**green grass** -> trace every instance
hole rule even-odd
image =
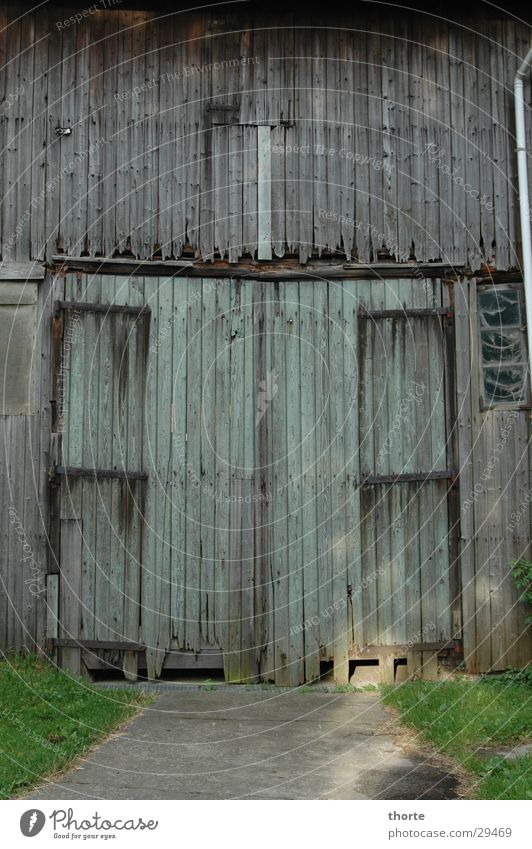
[[[532,686],[525,680],[510,676],[473,681],[459,678],[442,682],[415,681],[393,688],[385,688],[383,695],[384,702],[401,710],[402,720],[421,731],[423,735],[439,751],[453,757],[473,774],[476,799],[532,799],[532,757],[528,756],[511,760],[498,756],[479,757],[477,750],[481,747],[494,749],[532,740]]]
[[[83,754],[97,741],[122,722],[131,717],[150,700],[135,690],[96,690],[86,680],[76,679],[32,657],[13,657],[0,662],[0,798],[8,798],[22,793],[45,776],[63,769],[75,758]]]

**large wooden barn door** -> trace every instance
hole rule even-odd
[[[122,666],[128,678],[136,675],[139,638],[143,510],[147,475],[143,471],[143,421],[148,331],[151,312],[142,305],[119,303],[128,296],[128,282],[111,280],[113,304],[90,300],[99,294],[97,283],[82,291],[81,286],[67,282],[66,300],[55,303],[54,320],[58,344],[55,353],[55,452],[53,472],[56,556],[59,566],[58,608],[59,632],[55,640],[63,666],[79,673],[82,651],[89,666],[92,657]]]
[[[60,496],[55,523],[60,529],[60,631],[57,642],[66,665],[79,669],[80,647],[134,674],[138,665],[154,678],[167,669],[223,667],[227,681],[271,680],[287,686],[314,680],[332,662],[337,680],[347,682],[351,663],[365,658],[422,657],[451,638],[448,495],[453,473],[448,456],[448,384],[445,378],[445,310],[439,281],[292,280],[279,282],[196,278],[99,278],[83,283],[71,276],[56,312],[62,327],[62,353],[57,359],[60,447],[55,476]]]
[[[260,543],[267,565],[264,582],[267,593],[267,638],[260,672],[267,678],[288,686],[317,679],[324,664],[333,664],[335,679],[347,682],[351,663],[369,659],[394,670],[394,657],[408,657],[411,665],[435,657],[435,647],[451,638],[450,619],[448,493],[452,475],[447,456],[447,401],[444,332],[447,311],[442,304],[441,283],[412,280],[339,281],[305,280],[263,286],[265,369],[271,384],[261,423],[265,434],[257,440],[263,447],[267,522]]]

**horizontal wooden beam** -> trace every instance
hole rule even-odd
[[[162,669],[169,671],[213,670],[224,668],[223,654],[221,650],[211,651],[201,651],[197,653],[186,651],[171,650],[166,654]],[[78,641],[72,640],[69,644],[79,647],[84,651],[83,659],[87,667],[92,670],[107,669],[113,665],[93,653],[99,649],[103,650],[132,651],[138,654],[138,668],[143,670],[146,666],[145,655],[145,646],[132,644],[123,644],[111,641]],[[55,645],[53,641],[48,641],[51,647]]]
[[[81,312],[115,313],[126,314],[136,316],[147,315],[151,313],[149,306],[145,305],[139,306],[112,304],[92,303],[72,301],[58,301],[54,302],[54,314],[57,316],[61,310],[69,310]]]
[[[43,280],[45,275],[46,270],[44,264],[37,262],[16,262],[4,261],[0,263],[0,280],[3,282],[18,282],[30,280],[37,282]]]
[[[302,265],[295,261],[270,261],[266,263],[246,262],[235,264],[222,261],[207,263],[192,261],[136,260],[132,258],[111,258],[69,257],[57,255],[52,257],[51,269],[54,273],[83,272],[87,273],[175,277],[194,277],[219,279],[232,278],[245,278],[267,281],[297,280],[303,282],[318,279],[385,279],[404,278],[422,281],[427,278],[460,277],[465,273],[464,266],[453,266],[447,263],[427,263],[416,265],[401,263],[378,262],[372,264],[354,263],[348,264],[331,261],[324,261]]]
[[[452,311],[445,307],[443,308],[406,309],[383,310],[367,310],[363,308],[358,311],[358,318],[375,319],[398,318],[413,318],[436,317],[444,316],[452,319],[454,315]]]
[[[368,475],[361,480],[360,485],[364,486],[386,484],[406,483],[413,482],[421,482],[437,480],[444,480],[448,479],[454,481],[457,475],[451,470],[443,470],[441,471],[419,472],[412,473],[381,475]]]
[[[100,469],[81,467],[77,467],[53,466],[51,477],[61,476],[68,477],[82,477],[111,478],[123,480],[147,480],[148,476],[147,473],[138,471],[131,471],[116,469]]]
[[[74,647],[86,650],[105,650],[128,651],[140,652],[145,651],[146,646],[141,644],[124,641],[79,639],[69,638],[57,638],[47,641],[54,647]]]
[[[353,647],[349,652],[349,660],[366,659],[378,659],[382,656],[391,654],[404,657],[410,652],[430,652],[457,651],[461,649],[461,641],[456,639],[452,639],[445,641],[439,641],[420,643],[421,642],[392,645],[372,645],[361,647]]]

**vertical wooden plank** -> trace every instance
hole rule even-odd
[[[215,207],[214,238],[214,245],[223,260],[229,245],[229,220],[228,216],[229,202],[229,128],[225,126],[220,126],[213,129],[214,141]]]
[[[427,154],[424,149],[424,145],[427,141],[423,134],[423,120],[424,114],[423,95],[422,58],[423,48],[420,43],[422,39],[413,20],[409,27],[408,56],[410,116],[409,138],[411,147],[410,169],[411,183],[412,231],[413,254],[420,263],[426,259],[426,239],[424,215],[424,158]],[[426,167],[436,167],[431,165]]]
[[[56,574],[48,574],[46,577],[46,604],[47,608],[46,623],[46,639],[51,640],[59,637],[59,576]]]
[[[164,647],[159,645],[158,633],[159,619],[157,613],[159,609],[160,585],[157,542],[157,535],[160,531],[160,508],[158,450],[158,380],[159,360],[158,349],[162,337],[159,304],[159,278],[145,278],[145,300],[151,310],[145,410],[145,439],[142,449],[142,466],[147,472],[149,476],[146,486],[146,501],[143,527],[141,607],[141,622],[140,633],[142,641],[146,646],[147,678],[154,678],[160,675],[164,659]]]
[[[21,48],[17,78],[18,92],[14,106],[14,114],[18,114],[16,145],[18,153],[16,191],[17,223],[16,231],[15,260],[25,260],[29,257],[31,233],[31,203],[33,196],[31,185],[32,164],[31,159],[33,127],[33,110],[35,19],[31,14],[19,18],[18,27],[21,31]]]
[[[326,207],[340,214],[342,202],[342,170],[343,160],[349,156],[343,145],[343,134],[339,125],[341,117],[343,123],[345,119],[342,107],[342,68],[340,58],[340,28],[329,28],[323,32],[322,37],[325,43],[325,49],[327,58],[326,67],[326,79],[327,99],[326,108],[325,143],[327,148],[326,167]],[[340,216],[337,214],[326,219],[327,228],[326,235],[326,244],[332,253],[336,253],[342,242]],[[314,190],[318,185],[314,183]]]
[[[328,152],[327,129],[327,99],[334,94],[329,94],[327,88],[327,34],[317,27],[308,32],[306,44],[300,52],[300,56],[304,56],[312,50],[311,60],[303,57],[299,61],[300,70],[299,90],[298,94],[300,114],[302,121],[300,128],[301,145],[300,150],[310,151],[300,155],[301,166],[304,171],[304,177],[300,176],[300,196],[309,198],[312,205],[308,209],[313,225],[311,233],[310,244],[304,248],[308,256],[311,245],[315,245],[319,257],[328,246],[327,215],[320,214],[320,210],[337,213],[337,208],[331,210],[328,199],[327,166]],[[307,133],[305,126],[310,124],[309,115],[312,114],[312,122]],[[312,172],[307,168],[310,161]],[[306,206],[302,204],[301,208],[306,210]],[[338,116],[334,116],[334,120],[338,121]],[[307,90],[311,85],[311,93]]]
[[[254,517],[253,505],[255,496],[254,481],[256,462],[258,391],[255,381],[255,335],[257,328],[254,307],[254,291],[257,283],[246,279],[242,284],[242,329],[244,354],[243,393],[243,420],[244,432],[242,498],[242,575],[241,584],[242,588],[241,609],[242,622],[241,637],[241,675],[243,680],[255,680],[257,671],[255,649],[255,635],[254,630],[255,618],[254,595],[255,573],[255,545],[253,521]]]
[[[333,612],[328,614],[332,617],[334,665],[334,679],[339,684],[347,684],[349,679],[347,605],[347,555],[345,509],[346,499],[345,438],[345,416],[344,351],[344,333],[343,324],[344,316],[343,283],[331,281],[329,285],[329,355],[330,389],[329,397],[330,431],[331,524],[332,596]]]
[[[385,243],[389,253],[397,259],[399,251],[398,224],[397,189],[396,91],[397,80],[395,39],[394,41],[395,20],[391,19],[387,23],[386,28],[387,32],[382,35],[382,138],[383,159],[382,176],[383,191]]]
[[[172,235],[173,255],[179,257],[187,240],[187,228],[188,164],[186,155],[187,117],[186,87],[188,83],[182,79],[175,83],[176,100],[175,129],[174,141],[170,151],[169,169],[172,176]],[[182,67],[187,64],[186,53],[187,46],[182,34],[182,18],[176,16],[173,21],[172,32],[174,45],[170,54],[171,74],[176,63]],[[211,232],[211,242],[209,250],[203,249],[205,259],[211,259],[214,248],[213,236]],[[208,141],[211,158],[213,149],[212,131],[205,125],[205,134],[209,133],[210,137]],[[213,188],[213,171],[211,162],[211,191]],[[174,85],[168,85],[174,92]]]
[[[172,447],[172,468],[171,553],[170,609],[172,636],[176,639],[179,650],[184,650],[186,642],[186,575],[187,569],[186,546],[186,516],[187,506],[186,495],[188,462],[187,457],[187,381],[188,315],[188,288],[186,280],[173,281],[173,311],[159,330],[159,339],[163,334],[172,335],[172,417],[171,421]],[[149,355],[154,367],[159,350],[151,345]]]
[[[95,596],[95,639],[112,639],[110,627],[111,618],[110,601],[111,596],[112,552],[113,531],[111,517],[112,480],[98,480],[93,483],[97,490],[95,563],[96,567]],[[111,468],[113,460],[113,430],[116,425],[114,405],[115,378],[113,366],[113,329],[111,313],[100,315],[99,328],[98,332],[100,341],[98,371],[99,392],[98,397],[98,433],[96,454],[93,460],[95,468]],[[113,304],[115,296],[115,282],[113,278],[105,278],[102,284],[101,298],[103,303]]]
[[[317,519],[317,564],[318,568],[319,632],[320,646],[324,648],[327,660],[334,655],[332,618],[324,613],[332,605],[332,581],[333,569],[332,558],[330,442],[331,438],[330,412],[328,398],[331,389],[330,354],[329,349],[330,333],[329,316],[328,285],[327,281],[317,280],[314,284],[314,307],[317,321],[314,345],[314,363],[316,387],[315,391],[316,451],[317,460],[316,464],[317,480],[316,497]]]
[[[88,97],[87,200],[87,230],[84,248],[93,256],[103,251],[104,237],[102,232],[103,192],[103,164],[104,156],[102,148],[105,143],[103,132],[105,119],[103,110],[110,108],[104,101],[105,83],[104,60],[107,45],[105,41],[105,17],[97,16],[90,31],[92,38],[87,49],[89,53],[88,68]]]
[[[459,281],[455,287],[456,367],[458,448],[458,462],[460,473],[458,481],[460,493],[460,557],[463,653],[467,670],[477,672],[476,656],[475,599],[474,571],[475,557],[473,522],[474,510],[470,497],[473,487],[472,464],[472,446],[471,442],[472,430],[470,366],[470,335],[468,281]]]
[[[300,239],[299,169],[300,159],[293,151],[298,142],[298,128],[294,125],[284,127],[284,148],[286,152],[282,155],[284,159],[284,169],[286,208],[286,241],[288,253],[297,253]]]
[[[289,650],[289,679],[292,686],[304,683],[303,581],[303,568],[301,542],[301,523],[302,519],[301,482],[301,370],[299,325],[300,319],[299,284],[296,280],[285,283],[285,321],[286,325],[285,340],[286,371],[284,377],[285,383],[279,386],[278,392],[286,393],[286,449],[288,510],[287,515],[287,551],[288,583],[286,596],[284,601],[288,606]]]
[[[288,489],[287,444],[286,343],[287,324],[285,284],[276,282],[273,287],[273,297],[271,321],[272,344],[269,350],[269,372],[275,375],[281,389],[272,400],[272,428],[270,448],[271,453],[273,502],[271,506],[272,514],[270,533],[271,568],[273,588],[272,601],[274,613],[274,681],[281,686],[290,686],[289,581],[288,542]]]
[[[114,94],[124,95],[131,90],[123,65],[119,63],[119,50],[120,32],[124,25],[124,18],[118,13],[105,15],[105,62],[102,67],[104,108],[102,115],[102,137],[106,142],[102,148],[102,162],[103,196],[101,213],[102,217],[102,251],[105,256],[112,256],[117,244],[117,233],[116,226],[117,204],[120,197],[118,164],[123,161],[119,158],[119,147],[124,143],[123,136],[120,132],[127,124],[123,117],[128,109],[124,102],[115,104]]]
[[[241,510],[241,561],[240,565],[241,577],[240,610],[239,614],[241,621],[240,671],[239,679],[244,682],[256,681],[257,675],[255,633],[254,627],[255,623],[254,591],[255,579],[255,560],[253,519],[254,515],[253,506],[254,490],[252,478],[240,481],[242,501]]]
[[[368,487],[361,487],[357,481],[360,502],[361,550],[361,569],[356,572],[357,580],[354,587],[353,612],[355,627],[355,642],[359,647],[377,642],[378,627],[377,618],[377,580],[370,581],[366,590],[362,592],[362,581],[365,574],[377,574],[377,567],[375,541],[375,489]],[[375,323],[370,320],[358,318],[358,354],[359,370],[358,379],[359,431],[358,436],[359,452],[360,480],[375,468],[375,432],[373,416],[373,396],[374,390],[373,369],[376,329]],[[360,308],[370,309],[379,305],[373,301],[373,293],[378,298],[377,290],[382,288],[381,283],[376,286],[368,282],[360,282],[357,287],[357,313]]]
[[[214,124],[211,110],[214,106],[214,101],[226,103],[221,92],[223,85],[223,71],[210,72],[211,62],[222,60],[222,40],[215,31],[213,38],[206,38],[202,44],[199,40],[195,45],[196,62],[205,64],[201,71],[201,98],[205,106],[202,130],[198,140],[201,145],[201,154],[199,166],[200,194],[199,201],[199,249],[204,260],[213,259],[214,239],[215,198],[213,194],[215,167],[214,135],[220,131]],[[189,201],[184,192],[185,207]],[[183,108],[190,112],[188,104]],[[186,144],[190,143],[187,136]],[[191,165],[187,161],[187,168]],[[192,132],[197,128],[193,127]]]
[[[358,356],[358,334],[357,319],[360,285],[358,281],[343,281],[343,379],[345,398],[344,425],[345,493],[345,518],[347,581],[347,614],[348,644],[351,649],[354,643],[362,644],[362,617],[360,601],[361,592],[368,592],[362,585],[362,573],[363,565],[361,537],[360,491],[357,484],[360,479],[360,416],[359,412],[360,398],[358,387],[359,374],[361,366]]]
[[[23,580],[21,576],[20,564],[26,532],[24,525],[24,501],[25,495],[24,486],[17,486],[17,481],[25,479],[27,452],[25,419],[21,417],[12,417],[8,430],[10,438],[8,451],[9,461],[8,479],[9,483],[9,504],[14,512],[9,514],[8,537],[7,550],[10,554],[7,576],[8,613],[7,620],[7,631],[10,642],[13,647],[23,646],[24,642],[24,623],[20,613],[23,608]]]
[[[507,142],[510,130],[507,121],[507,107],[505,93],[505,74],[507,62],[504,46],[504,22],[498,21],[494,23],[496,45],[489,44],[489,55],[491,98],[491,133],[490,144],[492,151],[491,169],[493,173],[493,205],[495,252],[495,264],[497,268],[506,268],[510,266],[510,231],[508,196],[512,194],[511,175],[510,170],[511,164],[508,160],[509,152]]]
[[[342,246],[347,260],[350,261],[354,253],[355,243],[353,221],[355,217],[355,168],[354,155],[356,147],[356,132],[355,105],[355,58],[353,33],[343,28],[339,32],[339,60],[338,77],[341,90],[340,106],[342,121],[338,134],[338,156],[342,150],[344,154],[340,160],[339,176],[340,184],[339,189],[341,221],[340,229]]]
[[[215,583],[215,634],[217,642],[226,653],[228,644],[230,555],[230,501],[231,497],[230,482],[231,469],[230,464],[231,404],[231,335],[232,331],[231,312],[231,289],[235,284],[231,280],[216,281],[216,360],[213,370],[216,398],[215,437],[216,465],[215,562],[216,566]]]
[[[320,670],[319,605],[317,550],[317,520],[316,499],[317,477],[316,466],[317,460],[315,436],[316,416],[316,391],[314,343],[318,319],[314,306],[314,285],[310,282],[301,282],[299,289],[300,315],[300,326],[299,331],[301,351],[300,381],[301,403],[301,476],[302,508],[301,525],[302,547],[303,589],[303,609],[305,664],[305,681],[319,680]]]
[[[142,224],[144,213],[138,218],[144,204],[143,159],[146,152],[144,136],[146,116],[144,83],[146,78],[145,63],[145,30],[138,12],[121,10],[121,29],[118,35],[118,54],[117,83],[118,91],[125,96],[117,105],[115,145],[117,149],[116,198],[116,241],[119,252],[132,252],[135,256],[142,257]],[[137,196],[139,206],[137,210]]]
[[[257,194],[258,203],[257,224],[257,235],[258,241],[257,256],[258,260],[272,260],[272,200],[271,177],[271,135],[269,126],[258,126],[257,131],[257,151],[258,161]]]
[[[126,518],[126,526],[123,539],[124,551],[124,606],[123,622],[124,638],[133,642],[140,642],[140,601],[142,552],[141,548],[143,511],[146,494],[146,482],[130,481],[126,485],[124,495]],[[144,421],[147,348],[149,329],[149,317],[143,315],[132,323],[128,340],[129,348],[127,366],[127,452],[126,461],[128,470],[141,470]],[[128,680],[136,680],[138,666],[138,654],[134,652],[126,652],[123,658],[124,673]],[[129,280],[129,303],[141,306],[144,302],[144,289],[142,281],[133,281]]]
[[[243,252],[250,254],[253,259],[256,254],[258,238],[257,233],[257,214],[258,210],[257,189],[257,153],[258,149],[257,128],[245,126],[241,129],[243,133],[243,208],[242,212],[243,218]],[[280,157],[274,157],[275,162]]]
[[[271,428],[271,380],[267,376],[267,335],[270,329],[266,322],[266,290],[271,288],[269,283],[252,283],[254,293],[253,312],[256,328],[253,337],[254,380],[256,389],[255,408],[255,463],[253,483],[254,503],[254,544],[255,548],[254,607],[253,635],[255,644],[254,665],[264,678],[268,676],[272,667],[270,654],[268,650],[270,609],[268,605],[270,582],[268,533],[269,511],[268,507],[271,496],[269,485],[269,474],[268,435]],[[262,389],[264,393],[259,406],[258,394]]]
[[[370,223],[370,217],[368,213],[370,201],[369,166],[368,162],[370,153],[369,120],[369,87],[367,49],[368,39],[365,29],[364,17],[361,21],[361,31],[350,35],[353,41],[354,81],[354,105],[355,123],[354,142],[355,152],[359,152],[361,158],[355,161],[354,169],[355,185],[355,219],[356,225],[355,236],[356,256],[360,262],[370,262],[371,254]]]
[[[489,26],[489,36],[482,31],[482,26],[476,40],[476,60],[478,96],[475,101],[476,113],[474,119],[478,126],[477,148],[474,153],[479,163],[479,178],[478,189],[480,197],[477,201],[476,213],[479,223],[482,258],[488,265],[492,265],[494,257],[494,247],[495,232],[493,187],[494,189],[493,131],[494,119],[492,101],[492,92],[490,68],[491,39],[493,34],[492,28]]]
[[[32,206],[31,213],[29,257],[40,260],[44,259],[47,223],[45,213],[46,190],[47,118],[48,88],[48,70],[49,66],[48,43],[49,24],[48,13],[43,8],[35,18],[35,43],[33,49],[34,56],[33,79],[33,105],[31,167],[31,184]],[[0,64],[3,65],[2,58]]]
[[[285,234],[286,202],[285,191],[286,187],[285,174],[285,154],[278,152],[284,148],[284,126],[272,126],[271,131],[271,207],[272,239],[273,251],[277,257],[283,257],[285,250]]]
[[[0,188],[2,200],[0,207],[0,215],[3,220],[5,202],[7,191],[6,147],[6,120],[0,121]],[[8,10],[7,6],[3,6],[0,10],[0,67],[5,68],[8,54],[7,42],[8,26]],[[6,100],[9,75],[5,71],[0,78],[0,98],[3,104]],[[0,233],[0,243],[3,257],[7,257],[6,247],[4,245],[6,234],[3,227]]]
[[[183,97],[186,104],[184,115],[185,132],[184,147],[184,158],[186,165],[185,193],[187,198],[185,223],[186,241],[195,249],[198,245],[201,201],[200,194],[201,190],[200,175],[201,164],[196,153],[201,149],[200,138],[204,125],[204,103],[203,94],[207,93],[207,103],[210,91],[210,79],[202,71],[205,42],[204,35],[204,23],[202,18],[195,16],[187,20],[186,40],[184,62],[191,72],[185,76]]]
[[[274,433],[278,436],[274,424],[277,413],[276,399],[273,398],[261,422],[259,464],[263,454],[267,460],[264,464],[264,479],[268,501],[267,514],[268,521],[264,527],[264,533],[261,541],[264,548],[264,564],[266,572],[265,601],[266,612],[265,623],[265,650],[261,668],[261,677],[267,681],[274,681],[276,676],[276,624],[277,620],[276,607],[277,588],[276,563],[277,538],[276,533],[277,500],[282,493],[277,492],[277,471],[276,462],[279,447],[274,441]],[[278,339],[275,334],[276,329],[275,316],[279,294],[279,286],[266,284],[263,288],[264,298],[264,322],[265,332],[263,361],[257,359],[257,368],[262,364],[261,379],[275,375],[279,381],[279,374],[275,361]]]
[[[466,146],[464,108],[464,84],[463,33],[460,27],[450,25],[449,32],[449,71],[450,93],[450,112],[452,117],[451,140],[451,172],[465,179]],[[462,185],[454,181],[451,186],[452,210],[452,245],[450,253],[453,263],[463,262],[466,255],[466,194]]]
[[[200,649],[200,594],[201,560],[201,423],[200,417],[201,403],[198,388],[201,382],[202,280],[189,278],[188,282],[188,294],[187,309],[188,315],[187,376],[187,429],[186,433],[187,457],[186,502],[186,649],[196,651]]]
[[[157,535],[155,568],[157,583],[152,615],[156,621],[154,633],[156,640],[158,664],[169,649],[171,634],[170,590],[171,574],[170,562],[172,547],[171,533],[172,529],[172,488],[170,487],[173,449],[171,429],[172,413],[172,378],[171,365],[173,361],[173,340],[172,333],[168,333],[165,337],[161,336],[158,350],[156,412],[157,441],[155,465],[157,494],[157,510],[155,526]],[[158,278],[158,306],[159,328],[166,327],[172,316],[173,298],[173,278]],[[196,395],[195,401],[196,409],[195,431],[194,436],[199,443],[200,402]],[[199,359],[193,376],[197,379],[201,374],[201,345],[198,337],[199,351]],[[201,302],[198,307],[199,319],[201,321]],[[196,596],[199,610],[199,592]],[[199,633],[199,621],[197,620],[196,628]],[[199,519],[199,511],[193,514]]]
[[[297,166],[292,162],[294,177],[297,173],[297,216],[299,224],[299,262],[304,265],[312,254],[313,240],[313,210],[314,184],[313,127],[315,122],[313,111],[315,107],[313,93],[313,63],[306,46],[309,38],[308,30],[295,30],[295,47],[298,59],[295,71],[296,123],[292,134],[292,128],[287,128],[287,145],[290,136],[294,136],[300,150],[308,151],[307,155],[295,154]]]
[[[380,33],[372,28],[367,34],[367,53],[366,57],[368,78],[368,120],[366,133],[369,137],[369,200],[370,220],[367,228],[370,239],[371,250],[370,261],[377,261],[379,257],[379,251],[383,248],[385,236],[384,223],[383,178],[382,168],[377,164],[383,162],[382,103],[382,68],[381,37]],[[368,219],[365,213],[363,220]]]
[[[480,413],[480,374],[477,323],[478,319],[476,281],[469,283],[469,320],[471,329],[470,364],[472,423],[473,442],[472,446],[473,496],[473,519],[475,531],[475,609],[477,661],[480,670],[490,669],[492,661],[490,635],[491,620],[489,582],[489,570],[490,542],[488,532],[489,527],[486,521],[486,498],[483,485],[480,479],[488,453],[486,449],[486,432],[484,424],[485,414]],[[478,482],[480,489],[475,487]]]
[[[242,681],[241,662],[241,647],[242,607],[241,603],[242,565],[242,479],[235,477],[231,477],[231,519],[229,576],[228,599],[228,619],[227,642],[224,653],[224,661],[225,679],[229,682],[238,682]]]
[[[159,126],[161,122],[160,93],[165,84],[162,80],[159,67],[160,51],[160,22],[143,12],[137,27],[144,31],[145,55],[142,59],[144,78],[149,81],[156,80],[160,83],[152,87],[146,95],[145,114],[143,124],[143,149],[139,152],[142,165],[142,179],[143,193],[132,193],[132,197],[137,203],[134,224],[140,233],[140,255],[148,259],[152,258],[160,241],[159,234],[158,177],[160,170],[160,148],[159,143],[160,133]],[[134,241],[132,250],[137,254]],[[142,208],[138,208],[142,199]]]
[[[80,622],[81,563],[82,545],[82,524],[76,520],[63,520],[61,527],[61,573],[60,606],[61,637],[71,639],[78,639]],[[81,665],[80,648],[62,648],[61,653],[62,660],[60,665],[74,675],[79,675],[81,671]]]
[[[216,346],[216,287],[208,280],[204,280],[202,297],[201,362],[201,556],[201,594],[200,611],[202,644],[216,645],[215,628],[215,537],[217,528],[215,510],[216,500],[216,468],[217,464],[216,443],[217,387],[215,382],[217,353]]]
[[[472,72],[471,64],[476,65],[478,59],[477,55],[478,41],[471,44],[471,51],[468,55],[469,66],[464,76],[464,97],[465,151],[465,182],[474,187],[480,194],[481,176],[480,137],[479,112],[478,107],[480,95],[477,75]],[[471,270],[475,271],[479,269],[482,261],[482,253],[479,208],[476,192],[466,192],[466,230],[468,263]]]
[[[4,130],[3,169],[4,167],[2,206],[3,217],[2,254],[3,260],[16,260],[19,255],[19,250],[17,246],[20,236],[17,231],[17,225],[25,212],[17,207],[18,195],[18,182],[20,178],[18,133],[21,120],[19,102],[16,96],[11,110],[4,110],[3,122]],[[20,81],[23,23],[17,20],[17,10],[13,9],[9,11],[7,23],[9,36],[7,40],[5,61],[10,73],[6,75],[6,97],[10,95],[14,98],[16,91],[20,92]],[[12,90],[8,90],[9,83]]]
[[[76,30],[74,46],[75,52],[75,97],[74,130],[79,147],[72,159],[75,163],[69,203],[68,226],[71,236],[69,240],[70,251],[78,256],[86,249],[89,167],[89,145],[90,109],[89,105],[90,55],[89,50],[92,28],[86,24],[72,28]]]
[[[440,258],[441,245],[439,241],[440,225],[439,169],[435,163],[430,161],[427,155],[427,147],[433,141],[438,149],[439,141],[439,130],[435,118],[438,113],[438,106],[436,86],[436,56],[432,22],[425,23],[425,18],[420,29],[420,39],[424,45],[421,51],[422,77],[422,92],[423,100],[422,104],[424,124],[422,132],[424,171],[424,207],[422,221],[426,234],[424,261],[434,261]]]
[[[100,611],[95,610],[95,598],[97,575],[99,564],[96,559],[97,543],[97,508],[100,491],[96,480],[83,480],[83,509],[84,523],[81,582],[83,602],[81,632],[85,639],[95,639],[95,618],[100,615]],[[82,466],[93,467],[98,463],[98,433],[101,426],[98,415],[99,405],[99,363],[101,355],[101,316],[97,313],[87,313],[83,318],[85,333],[86,390],[85,411],[85,434],[83,449]],[[96,291],[92,290],[91,299],[98,301],[101,294],[101,283],[97,280]]]
[[[242,128],[233,126],[229,128],[228,167],[229,192],[228,221],[229,234],[228,238],[229,244],[228,258],[230,262],[237,262],[242,253],[243,237],[242,217],[243,213],[243,166],[242,162],[243,156],[243,144],[244,140]]]
[[[452,147],[453,120],[451,116],[450,59],[449,25],[442,20],[440,25],[433,28],[432,37],[434,45],[435,63],[437,112],[439,119],[436,126],[437,144],[444,153],[446,163],[451,161]],[[440,168],[438,178],[439,216],[439,232],[437,236],[442,261],[453,262],[453,246],[450,242],[450,235],[455,227],[455,217],[452,201],[453,181],[445,170]]]

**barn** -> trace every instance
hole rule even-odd
[[[532,485],[531,412],[513,94],[515,74],[530,46],[530,28],[518,14],[487,4],[406,9],[362,1],[314,11],[285,4],[230,3],[183,12],[187,4],[98,0],[94,3],[0,3],[0,364],[0,648],[39,651],[77,675],[119,670],[129,680],[191,670],[221,670],[227,682],[268,681],[292,687],[330,673],[343,685],[364,665],[378,666],[382,681],[393,682],[406,673],[433,678],[459,666],[472,674],[522,666],[532,659],[527,611],[511,576],[511,561],[530,557]],[[525,78],[526,148],[532,150],[529,80]]]

